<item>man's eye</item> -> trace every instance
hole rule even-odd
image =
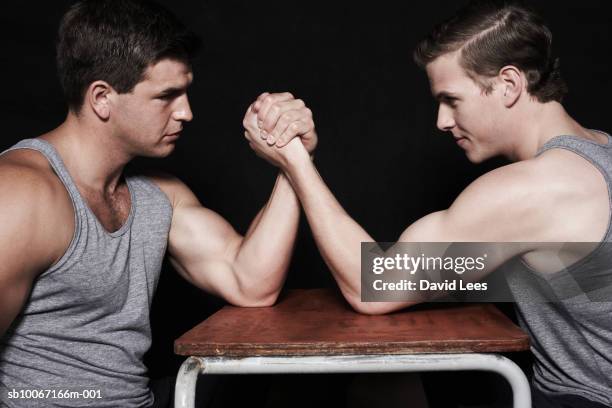
[[[455,98],[445,98],[444,103],[453,108],[456,108],[458,104],[458,100]]]
[[[165,101],[170,101],[179,97],[182,93],[178,91],[169,91],[171,92],[166,92],[158,95],[156,98],[157,99]]]

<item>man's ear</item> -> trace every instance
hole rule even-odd
[[[503,95],[503,99],[504,105],[508,108],[512,107],[518,100],[525,89],[526,81],[524,76],[520,70],[517,67],[510,65],[501,68],[499,72],[498,77],[501,82],[501,87],[500,89]]]
[[[107,82],[99,80],[91,83],[87,90],[85,97],[85,102],[90,106],[92,110],[101,120],[105,121],[109,119],[111,111],[111,102],[112,94],[116,92]]]

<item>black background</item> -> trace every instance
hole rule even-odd
[[[369,2],[365,5],[341,1],[320,3],[303,2],[161,1],[204,39],[204,49],[193,66],[195,80],[189,93],[194,114],[172,156],[163,160],[138,160],[135,166],[156,168],[175,174],[190,186],[204,205],[220,213],[239,231],[243,233],[271,191],[276,170],[254,155],[243,139],[241,121],[246,108],[262,91],[289,91],[306,101],[313,111],[320,141],[315,160],[319,171],[346,210],[378,241],[394,241],[409,224],[433,211],[447,208],[457,194],[479,175],[505,162],[498,160],[472,166],[450,137],[435,129],[436,106],[430,94],[426,76],[412,62],[411,52],[418,41],[437,23],[466,2]],[[0,152],[23,138],[35,137],[59,125],[67,113],[55,72],[54,40],[58,22],[71,0],[37,3],[4,3],[0,17],[2,86],[0,97],[2,134]],[[555,45],[570,92],[564,104],[571,115],[586,127],[612,131],[609,101],[612,92],[610,51],[611,29],[610,4],[605,1],[584,0],[579,2],[531,1],[543,13],[554,33]],[[185,284],[166,264],[153,307],[154,345],[147,359],[152,376],[174,375],[182,359],[172,354],[172,341],[224,303]],[[318,252],[303,220],[286,288],[335,286]]]

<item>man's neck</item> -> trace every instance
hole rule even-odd
[[[113,194],[119,183],[125,166],[133,157],[123,151],[113,136],[104,129],[91,123],[85,118],[78,117],[70,112],[67,118],[59,127],[40,137],[52,144],[58,151],[73,179],[79,187],[104,194]]]
[[[594,135],[592,131],[584,128],[567,113],[561,104],[557,102],[541,103],[534,100],[529,100],[519,106],[515,117],[510,120],[512,124],[509,130],[512,142],[508,156],[512,161],[520,161],[534,158],[538,151],[543,145],[556,136],[563,135],[573,135],[590,139],[597,140],[598,136]]]

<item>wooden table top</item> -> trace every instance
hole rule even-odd
[[[489,304],[428,304],[387,315],[377,316],[360,315],[352,310],[338,291],[330,289],[299,289],[286,292],[273,307],[255,308],[225,307],[175,341],[175,354],[189,356],[207,356],[248,357],[263,356],[401,354],[434,353],[505,352],[527,350],[529,346],[528,336],[495,307]]]

